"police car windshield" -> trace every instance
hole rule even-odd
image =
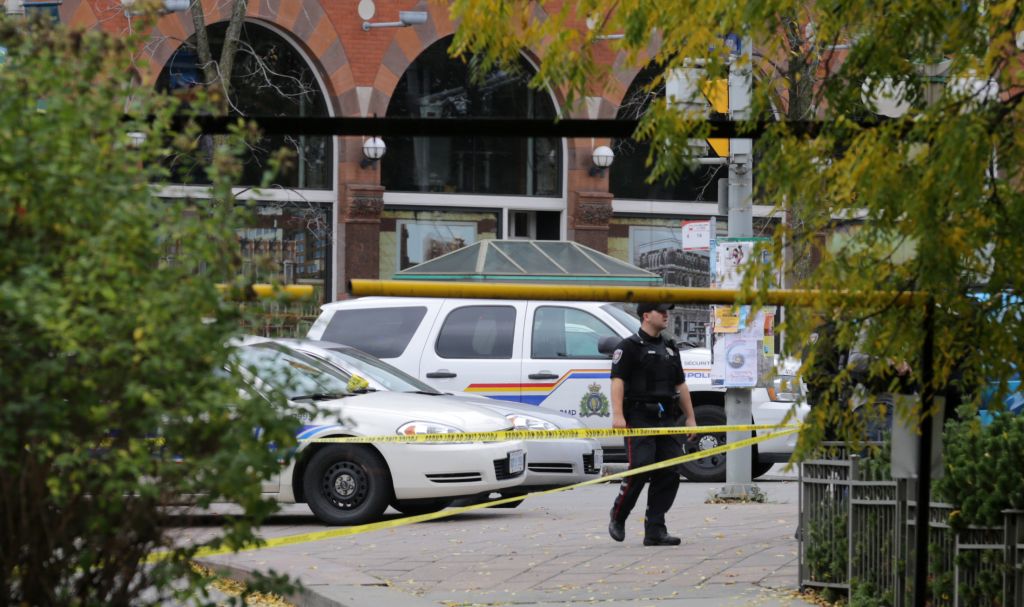
[[[437,395],[442,394],[431,386],[391,365],[373,356],[354,348],[346,347],[326,349],[338,364],[381,385],[386,391],[407,392],[416,392]]]
[[[278,344],[267,342],[239,348],[236,351],[239,364],[254,373],[262,383],[281,393],[287,398],[293,400],[311,399],[316,400],[323,400],[348,396],[353,394],[347,387],[350,376],[318,361],[313,358]]]
[[[613,304],[609,303],[601,306],[601,308],[615,319],[632,333],[634,333],[640,329],[641,324],[635,313],[635,304],[621,304],[623,303]]]

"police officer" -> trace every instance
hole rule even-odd
[[[682,412],[687,426],[696,426],[692,403],[682,367],[679,353],[673,341],[660,335],[668,324],[668,311],[674,305],[642,303],[637,306],[637,313],[643,323],[637,333],[623,340],[613,352],[611,398],[613,410],[612,428],[673,427]],[[609,534],[616,541],[623,542],[625,535],[625,522],[645,483],[649,481],[647,508],[645,518],[645,546],[679,545],[682,540],[667,533],[665,514],[673,504],[679,483],[678,471],[672,466],[649,473],[631,476],[624,479],[611,511]],[[630,470],[681,455],[681,447],[675,436],[625,438]]]

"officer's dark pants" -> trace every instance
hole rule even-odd
[[[645,533],[649,536],[663,535],[666,531],[665,514],[673,504],[679,484],[678,472],[675,466],[624,478],[612,509],[612,519],[623,523],[635,505],[645,483],[649,481],[647,508],[645,518]],[[652,437],[633,437],[625,439],[630,470],[664,460],[679,457],[682,452],[678,440],[673,435]],[[669,427],[673,425],[672,417],[633,411],[625,413],[628,428]]]

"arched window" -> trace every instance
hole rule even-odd
[[[299,52],[286,40],[268,28],[247,21],[243,26],[232,72],[229,98],[232,113],[238,115],[328,117],[325,97],[313,72]],[[246,158],[240,185],[258,185],[271,155],[284,146],[293,152],[291,160],[278,175],[274,183],[283,187],[313,189],[332,189],[333,155],[330,136],[267,136],[250,149]],[[164,68],[157,82],[157,89],[182,93],[203,82],[203,70],[199,64],[194,36],[179,48]],[[171,159],[175,179],[191,183],[204,183],[203,166],[190,164],[194,159]],[[226,21],[207,27],[213,59],[219,59],[227,26]]]
[[[387,140],[388,150],[382,161],[382,184],[391,191],[469,193],[532,196],[561,196],[561,141],[554,138],[440,137],[425,138],[395,137]],[[555,107],[547,92],[531,90],[527,84],[533,69],[525,59],[520,61],[520,69],[514,73],[498,69],[491,72],[479,81],[472,81],[470,64],[448,57],[449,37],[432,44],[409,66],[398,83],[389,103],[387,117],[555,118]]]
[[[683,172],[672,185],[662,179],[650,185],[646,181],[650,169],[644,165],[650,150],[650,143],[618,138],[612,143],[615,159],[610,169],[610,190],[616,198],[627,199],[717,202],[717,178],[727,176],[727,172],[723,166],[701,166]],[[653,100],[665,95],[663,84],[651,92],[645,89],[663,69],[653,62],[639,72],[631,84],[617,113],[617,119],[639,119]]]

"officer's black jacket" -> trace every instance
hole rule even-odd
[[[614,352],[611,373],[611,378],[621,378],[625,384],[624,409],[628,411],[631,404],[646,402],[660,402],[670,409],[669,405],[676,405],[675,387],[686,382],[679,352],[673,341],[662,336],[655,338],[647,334],[641,329],[635,334],[621,341]]]

